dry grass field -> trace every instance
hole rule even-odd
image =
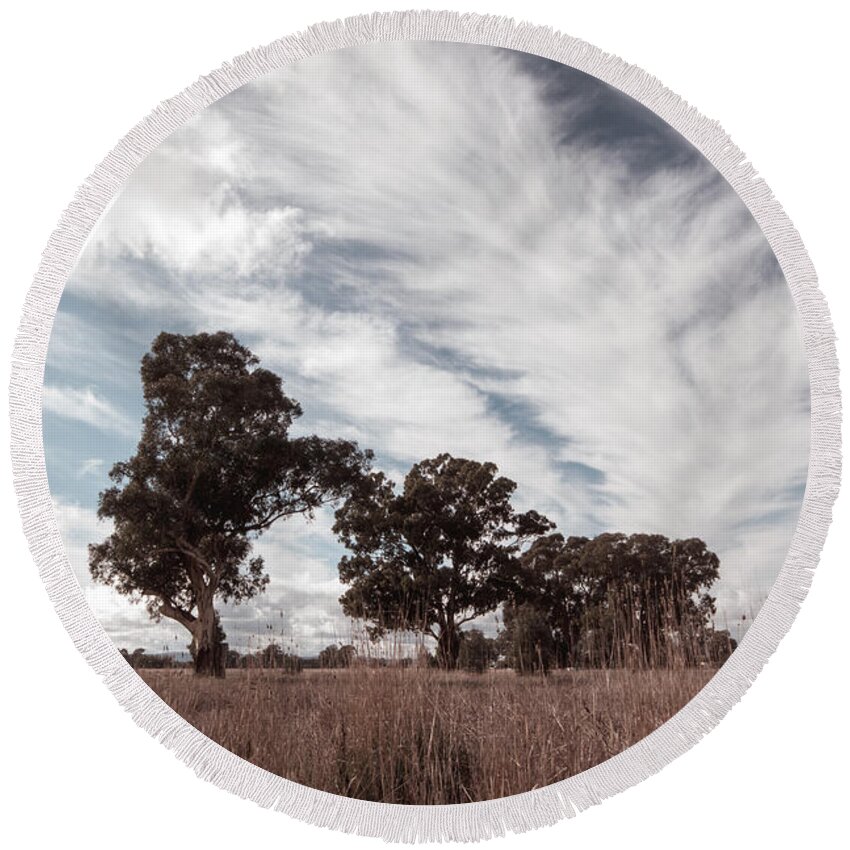
[[[197,678],[187,671],[147,670],[138,672],[173,709],[209,737],[240,756],[269,771],[314,788],[361,799],[402,804],[448,804],[492,799],[548,785],[594,766],[643,738],[685,705],[711,677],[713,669],[559,671],[547,677],[520,677],[511,671],[491,671],[480,675],[415,668],[351,669],[287,674],[271,670],[228,671],[227,679]]]

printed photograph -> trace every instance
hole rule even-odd
[[[545,58],[506,49],[450,42],[390,42],[347,48],[300,60],[228,94],[183,124],[139,164],[92,231],[65,288],[51,334],[43,394],[43,435],[48,477],[63,544],[87,602],[122,657],[165,703],[208,737],[254,765],[303,785],[351,798],[399,804],[452,804],[491,800],[544,787],[600,764],[650,734],[688,704],[745,640],[784,563],[804,496],[809,458],[809,384],[800,320],[779,263],[748,209],[713,165],[656,114],[594,77]]]

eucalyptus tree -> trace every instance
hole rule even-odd
[[[495,464],[453,457],[446,453],[416,463],[407,474],[400,492],[383,473],[373,472],[365,485],[353,492],[337,510],[334,530],[350,552],[339,561],[340,579],[350,587],[339,600],[348,616],[364,620],[373,639],[392,631],[413,631],[432,636],[437,642],[436,657],[441,668],[457,668],[462,625],[495,609],[512,594],[520,568],[520,554],[525,544],[553,527],[552,523],[536,511],[517,512],[511,503],[517,484],[499,474]]]
[[[290,435],[291,424],[303,413],[299,404],[284,393],[280,377],[259,365],[259,359],[227,332],[186,335],[160,333],[140,364],[146,411],[136,454],[111,468],[112,486],[100,493],[98,516],[113,523],[113,532],[102,542],[88,547],[91,576],[136,601],[143,601],[152,619],[170,618],[189,631],[196,674],[224,676],[223,635],[216,610],[216,601],[239,603],[261,593],[269,582],[262,557],[253,555],[253,542],[276,521],[298,514],[312,515],[319,507],[351,495],[368,471],[372,454],[349,441]]]

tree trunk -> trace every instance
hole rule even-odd
[[[442,669],[451,670],[457,669],[460,649],[461,635],[459,629],[452,623],[441,629],[438,641],[436,655],[438,664]]]
[[[225,635],[221,627],[218,614],[210,604],[199,609],[197,619],[193,625],[193,635],[191,649],[196,675],[223,678],[225,674],[225,662],[224,641]]]

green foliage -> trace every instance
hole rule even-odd
[[[416,463],[407,474],[400,494],[382,473],[373,473],[366,484],[353,493],[336,512],[335,532],[351,553],[339,561],[340,579],[350,586],[340,600],[347,615],[368,621],[372,638],[391,630],[420,631],[437,639],[437,655],[441,667],[455,668],[461,646],[460,625],[495,609],[509,596],[520,567],[519,554],[523,543],[553,528],[552,523],[535,511],[517,513],[510,503],[517,484],[498,475],[496,465],[442,455]]]

